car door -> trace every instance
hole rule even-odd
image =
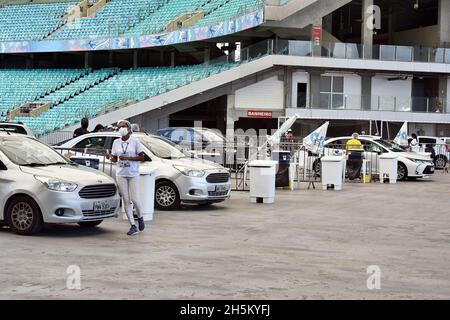
[[[360,142],[362,142],[364,150],[364,159],[367,160],[367,167],[368,165],[367,171],[371,170],[372,174],[376,174],[378,173],[379,163],[379,158],[383,153],[383,148],[376,143],[372,141],[368,140],[364,140]]]

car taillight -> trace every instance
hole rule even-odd
[[[450,152],[449,149],[450,151],[450,148],[448,144],[444,145],[446,146],[446,152],[449,152]]]

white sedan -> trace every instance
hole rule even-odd
[[[378,174],[379,155],[394,154],[398,157],[398,180],[401,181],[408,179],[412,179],[423,178],[434,174],[435,170],[434,164],[430,157],[422,155],[416,153],[408,152],[389,142],[378,137],[370,136],[362,136],[359,138],[364,148],[364,153],[365,159],[370,160],[372,164],[372,174]],[[330,139],[325,142],[325,155],[332,155],[346,150],[346,144],[353,137],[339,137]],[[313,160],[313,167],[316,172],[320,172],[320,159]]]

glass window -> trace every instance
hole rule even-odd
[[[331,89],[332,77],[328,76],[322,76],[320,79],[320,91],[323,92],[331,92]]]
[[[344,91],[344,77],[333,77],[333,93],[343,93]]]
[[[178,144],[183,143],[190,142],[190,135],[188,131],[184,129],[174,129],[171,133],[169,139],[170,140]]]
[[[167,159],[178,159],[188,157],[173,143],[163,138],[151,136],[139,136],[138,138],[141,143],[145,147],[153,154],[158,158]]]
[[[18,165],[25,166],[45,166],[55,164],[68,164],[68,161],[54,150],[46,145],[34,139],[15,136],[9,137],[0,137],[0,150],[9,160]]]
[[[90,137],[92,138],[88,138],[84,139],[74,146],[74,149],[87,149],[85,148],[92,149],[105,149],[105,147],[106,137]]]

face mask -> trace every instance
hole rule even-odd
[[[127,128],[123,127],[121,127],[118,132],[119,132],[119,134],[123,137],[127,135],[128,135],[129,132]]]

